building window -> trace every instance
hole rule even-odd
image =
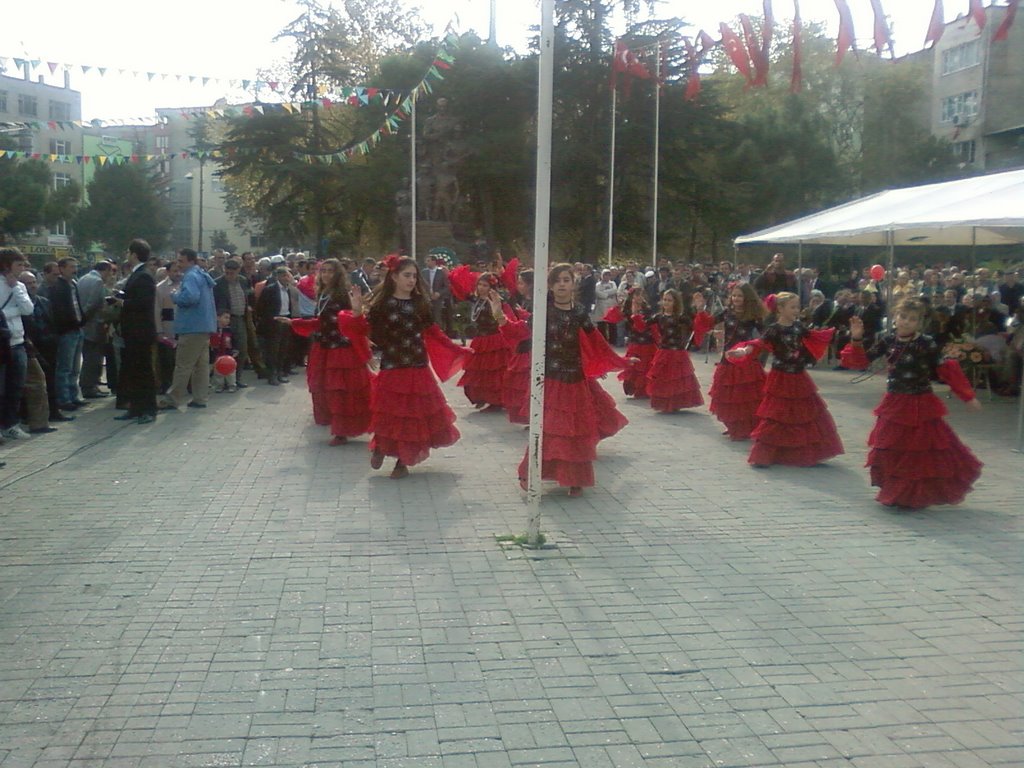
[[[156,147],[162,155],[169,147],[169,137],[165,135],[159,135],[155,137],[156,141]]]
[[[66,140],[51,139],[49,143],[50,150],[50,154],[57,155],[68,155],[71,153],[70,146],[70,142]]]
[[[36,117],[38,113],[38,106],[37,97],[24,94],[18,94],[18,115]]]
[[[71,121],[71,105],[65,102],[49,101],[49,119],[55,121]]]
[[[7,97],[8,95],[6,91],[0,91],[0,112],[7,112]]]
[[[261,235],[250,235],[250,248],[262,248],[266,246],[266,240],[265,236]]]
[[[55,173],[53,176],[53,184],[55,189],[69,186],[72,182],[71,176],[64,173]],[[67,236],[67,224],[65,220],[61,220],[47,227],[52,235]]]
[[[942,51],[942,75],[946,75],[980,64],[980,49],[978,40],[971,41]]]
[[[961,124],[967,118],[976,116],[978,112],[978,91],[970,91],[941,99],[941,115],[940,122],[947,123]]]
[[[975,160],[975,155],[976,145],[974,140],[955,142],[952,145],[953,154],[959,163],[964,164],[973,164]]]

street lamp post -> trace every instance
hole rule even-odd
[[[198,203],[199,207],[198,214],[198,229],[197,252],[202,254],[203,250],[203,238],[204,232],[203,227],[204,205],[204,160],[200,156],[199,165],[199,186]]]

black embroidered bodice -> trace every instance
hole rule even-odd
[[[690,338],[692,331],[692,320],[686,313],[677,317],[669,315],[659,314],[654,318],[660,333],[659,348],[667,350],[684,350]]]
[[[476,329],[476,334],[478,337],[492,335],[499,332],[498,323],[494,317],[492,309],[489,301],[485,299],[477,299],[474,303],[471,310],[471,319]]]
[[[426,367],[428,363],[426,348],[422,336],[423,331],[433,324],[432,319],[416,316],[414,301],[391,297],[381,305],[376,305],[370,309],[368,318],[371,339],[381,352],[381,368],[385,369]]]
[[[590,333],[594,328],[585,307],[577,306],[567,310],[559,309],[549,302],[546,331],[547,353],[545,369],[546,377],[566,383],[582,381],[584,377],[579,337],[580,330]]]
[[[634,326],[632,316],[627,319],[626,328],[629,343],[639,345],[654,344],[654,339],[652,329],[653,314],[646,310],[641,313],[644,318],[644,324],[643,329],[638,331]]]
[[[919,335],[909,340],[900,340],[894,333],[887,333],[876,338],[875,343],[865,352],[870,360],[885,358],[888,372],[887,385],[888,392],[899,394],[923,394],[932,391],[930,381],[936,377],[936,370],[942,359],[941,350],[933,338],[926,335]]]
[[[785,326],[775,323],[768,326],[762,339],[773,353],[772,369],[788,373],[802,373],[808,364],[814,361],[813,355],[803,346],[803,340],[810,331],[798,321],[789,326]]]
[[[318,341],[323,348],[334,349],[351,346],[351,341],[341,333],[338,327],[337,315],[341,311],[351,309],[351,303],[347,296],[338,298],[329,296],[320,296],[317,303],[319,327],[313,335],[313,340]]]
[[[759,338],[763,330],[763,323],[757,319],[741,320],[730,308],[716,314],[714,318],[715,324],[724,323],[724,335],[722,360],[725,361],[725,354],[730,348],[739,343],[746,342]]]

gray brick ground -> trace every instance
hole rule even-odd
[[[555,490],[546,498],[543,526],[553,546],[535,552],[500,546],[494,536],[523,530],[526,513],[513,476],[526,436],[499,416],[475,412],[448,386],[464,438],[397,483],[369,470],[364,442],[330,449],[325,431],[312,425],[302,384],[216,396],[205,412],[164,415],[150,429],[113,422],[112,403],[99,404],[53,435],[0,448],[0,637],[0,767],[339,766],[402,768],[602,767],[970,768],[1023,765],[1021,628],[1021,455],[1013,452],[1016,403],[996,400],[975,416],[951,401],[951,421],[987,465],[983,478],[964,506],[903,514],[876,506],[861,464],[881,380],[851,386],[848,374],[815,372],[849,451],[823,468],[752,470],[745,465],[746,445],[727,442],[706,410],[663,417],[615,392],[632,425],[601,446],[597,488],[574,500]],[[697,369],[706,389],[713,369],[698,359]]]

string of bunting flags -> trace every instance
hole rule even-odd
[[[394,109],[374,132],[364,139],[352,143],[340,149],[325,153],[295,152],[296,158],[310,163],[317,162],[326,163],[347,162],[353,155],[365,155],[387,135],[395,133],[403,122],[410,116],[414,99],[433,91],[433,83],[444,80],[444,72],[454,66],[458,37],[450,32],[442,42],[432,62],[421,81],[410,91],[369,88],[345,89],[353,92],[343,103],[347,105],[364,106],[371,104],[381,104]],[[131,163],[184,159],[215,160],[225,157],[228,153],[220,150],[178,151],[158,154],[106,155],[76,155],[41,153],[0,149],[0,159],[42,160],[54,163],[71,164],[121,165]],[[251,104],[206,110],[191,110],[190,115],[204,114],[210,117],[235,117],[261,115],[275,112],[300,113],[303,107],[313,104],[329,107],[342,103],[326,99],[310,102],[271,104]],[[40,129],[44,123],[53,130],[66,127],[103,127],[96,121],[33,121],[21,123],[6,123],[0,122],[0,126],[20,127]]]

